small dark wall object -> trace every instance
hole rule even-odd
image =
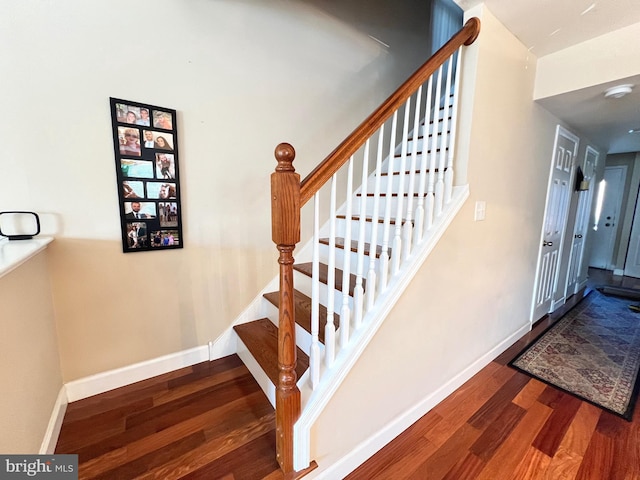
[[[10,240],[24,240],[32,238],[40,233],[40,224],[39,217],[35,212],[21,211],[6,211],[0,213],[0,236],[6,237]]]
[[[575,187],[574,186],[575,191],[584,191],[589,189],[589,181],[585,181],[585,178],[582,170],[580,166],[578,166],[576,170]]]

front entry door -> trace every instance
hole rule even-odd
[[[566,227],[574,163],[578,148],[579,138],[559,125],[556,132],[549,184],[547,194],[543,227],[538,258],[534,295],[531,314],[531,322],[535,321],[550,312],[552,301],[557,288],[558,267],[564,235]]]
[[[595,170],[598,158],[598,152],[590,146],[587,146],[583,166],[584,179],[585,185],[589,189],[578,192],[579,197],[575,221],[568,273],[567,283],[564,296],[566,298],[571,295],[576,293],[583,286],[579,284],[579,279],[583,268],[584,250],[586,238],[589,228],[589,218],[593,197],[593,192],[597,186],[594,184],[595,176]]]
[[[601,196],[602,200],[599,218],[595,218],[596,222],[593,234],[591,255],[589,266],[596,268],[610,270],[614,268],[613,252],[617,236],[619,219],[627,173],[627,165],[605,167],[604,179],[600,186],[599,196]]]

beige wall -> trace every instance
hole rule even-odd
[[[0,331],[0,384],[2,388],[0,395],[0,452],[5,454],[20,453],[39,453],[53,408],[62,385],[62,377],[58,352],[58,346],[47,261],[47,253],[43,252],[0,278]]]
[[[373,340],[322,415],[312,432],[313,458],[321,465],[338,450],[349,453],[360,442],[420,402],[519,329],[528,325],[549,170],[557,119],[532,101],[536,64],[523,45],[486,9],[482,13],[482,29],[477,44],[470,48],[477,53],[476,90],[472,106],[473,119],[470,132],[468,176],[471,196]],[[486,221],[473,222],[475,200],[486,200]],[[470,12],[477,16],[482,10]]]
[[[257,2],[232,0],[176,2],[169,0],[91,2],[81,1],[12,0],[4,4],[0,22],[0,44],[7,46],[0,59],[0,101],[6,114],[0,116],[0,131],[4,131],[0,199],[3,209],[31,209],[40,212],[44,231],[58,238],[50,251],[55,308],[59,327],[63,377],[68,381],[203,344],[216,339],[277,272],[277,252],[271,242],[269,176],[275,166],[273,151],[278,142],[289,141],[297,150],[296,168],[304,176],[377,106],[425,57],[415,34],[396,35],[390,51],[368,36],[366,26],[352,27],[330,14],[305,3],[279,0]],[[109,96],[177,109],[185,249],[123,255],[120,244],[120,224],[109,106]],[[408,29],[402,18],[384,20],[387,31]]]
[[[539,99],[634,76],[640,74],[640,56],[638,55],[637,40],[640,36],[640,22],[600,36],[540,58],[534,94],[534,98]]]

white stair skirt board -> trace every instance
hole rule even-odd
[[[341,453],[331,456],[315,459],[320,466],[305,477],[310,480],[331,480],[345,477],[423,416],[481,370],[531,329],[528,322],[518,330],[466,368],[423,400],[390,422],[376,433],[345,454]]]
[[[421,243],[416,245],[406,266],[396,275],[392,277],[386,291],[377,300],[377,307],[367,313],[362,321],[365,327],[355,331],[350,342],[355,347],[339,352],[332,368],[321,373],[323,380],[316,390],[310,391],[308,385],[300,386],[303,405],[302,414],[294,426],[294,470],[302,470],[310,464],[310,436],[311,428],[381,325],[384,320],[424,262],[460,209],[469,195],[468,185],[454,187],[451,201],[446,207],[441,216],[435,218],[432,226]],[[526,328],[530,328],[529,322]]]
[[[53,454],[55,450],[61,429],[68,402],[66,388],[63,384],[61,388],[55,403],[53,407],[51,416],[40,448],[39,453],[44,455],[49,454]]]
[[[156,376],[209,360],[209,346],[200,346],[193,348],[113,370],[75,380],[65,384],[68,402],[72,402]],[[235,348],[231,353],[235,353]]]

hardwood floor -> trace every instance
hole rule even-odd
[[[629,422],[535,380],[508,367],[507,362],[563,312],[557,312],[536,325],[530,332],[451,395],[348,476],[347,480],[402,479],[431,480],[512,480],[519,479],[640,480],[640,408],[636,409],[633,420]],[[283,478],[274,459],[275,425],[273,409],[238,357],[234,355],[214,362],[200,364],[70,404],[66,413],[56,453],[78,453],[80,479],[168,479],[273,480]],[[595,283],[605,283],[596,274]]]
[[[77,453],[79,457],[79,479],[123,480],[138,479],[222,479],[226,480],[282,478],[275,457],[275,416],[273,408],[249,372],[236,354],[217,361],[200,364],[69,404],[55,453]]]
[[[445,480],[640,480],[640,407],[636,409],[630,422],[507,367],[507,363],[529,343],[579,301],[583,295],[576,295],[562,308],[538,322],[532,330],[446,399],[348,476],[346,480],[380,480],[384,479]],[[590,288],[603,283],[634,288],[638,280],[611,276],[609,271],[590,271]]]

